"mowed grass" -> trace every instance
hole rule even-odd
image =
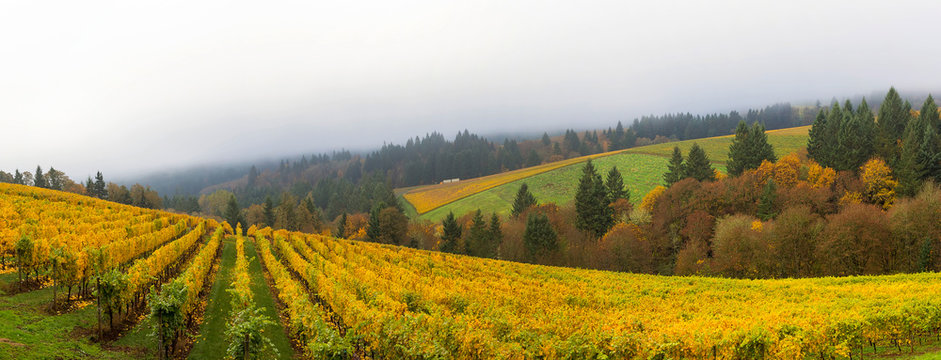
[[[104,349],[98,344],[91,342],[90,338],[97,328],[97,311],[95,305],[87,301],[84,307],[60,315],[52,315],[43,310],[51,301],[54,290],[50,287],[42,289],[13,295],[0,294],[0,359],[18,359],[22,360],[37,359],[144,359],[149,357],[139,354],[144,344],[127,342],[124,347]],[[16,273],[0,274],[0,283],[5,284],[16,281]]]
[[[486,213],[495,212],[502,215],[510,214],[517,190],[525,182],[540,204],[547,203],[566,204],[573,201],[579,179],[583,171],[584,163],[578,163],[499,186],[464,198],[433,210],[420,216],[420,220],[441,221],[451,211],[457,216],[480,209]],[[645,194],[658,185],[662,184],[662,174],[667,171],[668,158],[644,154],[622,153],[592,160],[599,173],[606,177],[607,173],[613,166],[617,166],[623,177],[625,185],[631,192],[631,199],[636,205]]]
[[[735,135],[727,135],[716,137],[679,141],[633,148],[625,150],[628,152],[670,157],[674,147],[679,147],[685,156],[689,151],[693,144],[696,143],[705,150],[711,161],[724,164],[728,161],[728,150]],[[775,154],[779,157],[798,151],[806,146],[810,126],[799,127],[767,131],[768,140],[775,150]]]
[[[410,216],[418,212],[420,219],[439,221],[452,211],[459,216],[479,208],[485,212],[509,213],[515,194],[522,182],[526,182],[540,203],[550,202],[563,205],[573,200],[575,188],[581,168],[587,159],[592,158],[604,176],[612,165],[617,165],[625,179],[625,183],[632,191],[632,202],[638,203],[644,194],[657,185],[661,184],[662,174],[666,172],[666,165],[674,147],[678,146],[686,156],[693,143],[697,143],[704,149],[716,168],[724,172],[733,135],[657,144],[566,160],[563,166],[552,168],[545,165],[453,183],[411,188],[404,192],[402,198]],[[798,151],[806,146],[809,126],[767,131],[768,138],[779,157]],[[432,209],[423,212],[411,202],[421,193],[424,207]],[[494,185],[467,195],[474,188],[484,188],[478,181]],[[447,191],[456,191],[449,195]]]
[[[604,157],[624,152],[624,150],[619,150],[574,158],[496,174],[470,179],[466,179],[456,182],[414,187],[402,193],[402,197],[412,205],[418,214],[424,214],[438,207],[474,194],[521,179],[575,164],[584,162],[589,159]]]
[[[236,245],[234,238],[226,238],[224,242],[224,248],[215,282],[212,286],[209,301],[199,335],[189,355],[189,359],[225,359],[228,344],[225,334],[232,309],[231,303],[232,295],[226,290],[231,289],[232,275],[237,255]],[[268,326],[264,332],[272,341],[279,353],[279,359],[293,359],[293,350],[283,329],[278,322],[278,316],[272,296],[264,280],[253,242],[247,239],[244,244],[246,257],[250,259],[248,271],[251,275],[251,287],[255,303],[275,324]]]

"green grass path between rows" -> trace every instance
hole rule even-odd
[[[200,330],[200,334],[189,355],[189,359],[221,359],[225,357],[228,344],[225,337],[226,324],[231,315],[231,303],[232,295],[226,290],[231,288],[233,270],[237,255],[236,245],[234,237],[225,239],[220,266],[209,296],[209,301]],[[279,322],[274,300],[265,282],[260,264],[257,258],[254,242],[247,239],[244,244],[246,257],[250,259],[248,271],[251,275],[251,287],[256,305],[275,323],[266,328],[264,332],[272,341],[279,354],[279,359],[292,359],[294,353],[286,334]]]

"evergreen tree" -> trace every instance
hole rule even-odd
[[[224,215],[225,219],[233,229],[236,228],[239,223],[245,223],[242,219],[240,206],[239,207],[235,196],[231,196],[228,201]]]
[[[930,95],[923,106],[920,115],[909,122],[906,128],[898,166],[894,169],[898,175],[899,181],[898,193],[911,196],[917,192],[925,178],[932,175],[933,167],[932,162],[938,152],[933,149],[939,126],[938,113],[933,99]]]
[[[619,199],[623,199],[630,200],[630,191],[624,185],[622,176],[615,165],[609,172],[606,179],[605,185],[607,192],[607,200],[608,204],[613,203]]]
[[[274,205],[272,200],[269,195],[265,200],[263,207],[263,214],[266,226],[270,227],[274,227],[275,219]]]
[[[345,238],[346,236],[346,232],[347,214],[344,212],[341,216],[338,221],[336,233],[335,237],[340,238]]]
[[[528,167],[535,166],[541,164],[542,161],[535,149],[530,149],[527,156],[525,164]]]
[[[872,142],[873,116],[864,98],[855,114],[848,111],[844,111],[844,121],[843,125],[839,130],[837,141],[837,149],[834,158],[832,162],[835,170],[851,170],[856,171],[871,157],[873,149]],[[850,106],[848,101],[846,106]]]
[[[757,215],[761,219],[765,221],[770,220],[776,216],[775,206],[776,196],[776,186],[773,179],[769,179],[766,184],[760,198]]]
[[[40,166],[37,166],[36,173],[35,171],[34,178],[34,183],[33,181],[34,186],[42,188],[48,188],[48,184]]]
[[[367,224],[366,232],[366,236],[369,241],[379,242],[382,234],[380,228],[380,221],[379,217],[380,213],[385,206],[381,203],[375,205],[371,211]]]
[[[95,196],[101,199],[108,199],[108,193],[104,179],[102,174],[99,170],[96,175],[95,180]]]
[[[457,222],[452,211],[449,213],[442,223],[443,227],[442,242],[440,249],[442,252],[455,253],[459,250],[458,245],[458,241],[461,237],[463,231],[462,227]]]
[[[664,180],[667,187],[668,187],[677,182],[685,177],[685,167],[683,157],[680,148],[675,146],[668,167],[668,172],[664,174]]]
[[[918,167],[922,169],[922,177],[928,179],[941,180],[941,138],[941,120],[939,117],[938,108],[930,94],[920,110],[919,121],[924,124],[925,128],[916,160]]]
[[[523,240],[528,252],[532,256],[541,255],[558,249],[558,236],[556,232],[552,227],[548,217],[544,214],[533,213],[529,215],[524,233]]]
[[[544,132],[544,133],[541,140],[543,145],[545,146],[549,146],[551,144],[551,140],[548,134]]]
[[[499,247],[503,240],[503,234],[501,228],[501,224],[499,216],[494,212],[491,217],[489,228],[488,230],[490,242],[489,250],[490,250],[491,257],[496,257],[497,248]]]
[[[512,211],[512,216],[517,217],[523,212],[529,208],[535,206],[537,202],[533,194],[529,192],[527,184],[523,183],[520,187],[516,195],[513,206]]]
[[[575,226],[580,230],[588,232],[594,236],[599,238],[605,234],[615,223],[613,209],[609,206],[607,189],[605,187],[603,181],[590,160],[588,160],[583,168],[583,173],[578,186],[575,197],[575,203],[576,217]]]
[[[729,147],[729,159],[727,165],[727,169],[730,175],[737,176],[742,174],[747,169],[751,163],[750,155],[748,149],[748,139],[750,133],[746,124],[744,121],[740,121],[737,125],[732,143]]]
[[[468,231],[465,244],[465,253],[473,256],[484,257],[493,257],[489,250],[490,236],[486,223],[482,215],[482,212],[478,208],[472,220],[471,226]]]
[[[822,166],[827,167],[835,168],[837,162],[841,156],[838,152],[838,144],[839,130],[844,126],[845,120],[844,112],[838,103],[834,102],[828,114],[826,126],[823,141],[824,146],[823,149],[825,154],[822,159],[816,159]]]
[[[25,183],[23,176],[23,174],[17,169],[16,168],[13,183],[15,184],[24,185]]]
[[[911,116],[900,96],[892,86],[886,95],[878,111],[878,119],[875,140],[875,150],[878,155],[884,159],[893,169],[897,168],[900,155],[900,149],[899,144],[904,135],[905,129]]]
[[[750,129],[746,126],[744,121],[740,121],[736,129],[736,135],[732,143],[729,148],[729,162],[727,167],[731,175],[740,175],[746,170],[758,168],[765,159],[772,162],[776,161],[773,148],[768,142],[764,125],[755,122]]]
[[[749,157],[752,159],[754,166],[753,168],[757,168],[765,159],[773,163],[777,160],[772,146],[768,141],[764,125],[756,122],[751,127],[749,138],[749,151],[752,155]]]
[[[95,188],[94,183],[90,175],[87,179],[85,186],[85,192],[87,196],[93,197],[97,197],[97,196]]]
[[[826,161],[828,144],[834,140],[825,138],[826,134],[828,116],[827,115],[826,110],[820,110],[817,115],[809,131],[809,134],[807,146],[808,156],[819,163],[822,163]]]
[[[936,182],[941,182],[941,137],[935,127],[927,126],[916,160],[919,166],[922,170],[922,177],[926,179],[930,179]]]
[[[715,172],[704,150],[696,143],[694,143],[691,148],[686,161],[685,170],[685,177],[691,177],[699,181],[710,181],[715,179]]]

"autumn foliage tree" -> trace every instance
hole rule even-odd
[[[892,176],[891,170],[883,160],[878,158],[873,158],[864,164],[860,170],[860,176],[865,188],[863,196],[868,203],[874,204],[886,209],[891,207],[895,199],[895,189],[898,183]]]

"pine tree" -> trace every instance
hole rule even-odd
[[[630,200],[630,191],[624,185],[622,176],[615,165],[607,175],[605,185],[607,192],[607,200],[608,204],[613,203],[619,199],[623,199]]]
[[[751,162],[748,168],[757,168],[765,160],[772,162],[777,160],[772,146],[768,141],[764,125],[756,122],[752,126],[750,131],[748,151],[751,153]]]
[[[91,197],[95,197],[97,196],[95,188],[94,183],[90,175],[87,179],[85,186],[85,191],[86,195]]]
[[[35,187],[46,188],[48,187],[48,184],[40,166],[37,166],[36,173],[35,171],[34,178],[34,182],[33,182]]]
[[[898,175],[899,181],[898,193],[905,195],[914,195],[920,187],[925,178],[934,176],[934,162],[939,151],[935,145],[941,123],[938,119],[937,107],[930,95],[922,107],[920,115],[909,122],[906,128],[898,166],[894,169]]]
[[[241,211],[236,200],[235,196],[231,196],[228,201],[224,215],[225,220],[227,221],[232,228],[236,228],[238,224],[243,222],[241,215]]]
[[[922,177],[925,179],[930,179],[936,182],[941,182],[941,136],[934,127],[928,126],[922,139],[921,145],[915,160],[918,165],[922,170]]]
[[[15,171],[15,173],[13,183],[15,184],[24,185],[25,183],[23,175],[17,168]]]
[[[496,257],[498,249],[503,240],[503,234],[501,228],[501,224],[499,216],[494,212],[491,217],[488,231],[490,243],[489,248],[491,256],[489,257]]]
[[[860,166],[871,158],[875,153],[875,147],[876,127],[874,115],[870,107],[864,98],[863,98],[857,111],[857,116],[860,123],[860,138],[861,154],[856,154],[857,157],[864,158]]]
[[[367,224],[366,232],[366,236],[369,241],[378,242],[380,241],[380,237],[382,234],[380,228],[380,223],[379,216],[381,211],[385,206],[381,203],[375,205],[371,211]]]
[[[529,215],[524,233],[523,240],[530,255],[533,256],[541,255],[558,249],[558,236],[556,232],[552,227],[548,217],[544,214],[538,214],[534,213]]]
[[[443,226],[442,243],[439,249],[443,252],[455,253],[459,250],[458,245],[458,241],[461,237],[463,230],[461,226],[457,222],[452,211],[449,213],[442,223]]]
[[[893,86],[888,92],[878,111],[878,121],[876,124],[875,149],[876,153],[886,161],[893,168],[897,167],[900,155],[900,149],[899,144],[904,135],[905,129],[911,117],[909,111],[896,91]]]
[[[925,129],[916,159],[919,167],[923,170],[922,177],[928,179],[941,180],[941,138],[941,119],[939,119],[938,107],[930,94],[921,108],[919,118],[919,122],[925,124]]]
[[[668,172],[664,174],[665,185],[668,187],[682,179],[685,178],[685,166],[683,162],[684,160],[681,151],[678,147],[674,147],[671,159],[668,165]]]
[[[576,217],[575,226],[580,230],[588,232],[594,236],[599,238],[605,234],[614,224],[614,216],[613,209],[609,206],[607,189],[605,187],[603,181],[590,160],[588,160],[583,168],[583,173],[578,186],[575,197],[575,203]]]
[[[904,195],[912,196],[921,187],[921,180],[924,173],[923,169],[918,161],[918,155],[921,149],[922,142],[927,129],[919,118],[916,118],[911,121],[907,125],[898,164],[894,169],[898,176],[899,180],[898,193]]]
[[[346,229],[347,217],[347,213],[343,212],[341,216],[338,221],[336,233],[335,237],[340,238],[346,238]]]
[[[838,152],[838,144],[837,140],[839,135],[839,131],[844,125],[845,120],[844,113],[837,102],[834,102],[828,114],[826,126],[823,136],[823,149],[825,154],[822,159],[816,159],[822,166],[827,167],[835,168],[837,162],[841,155]]]
[[[730,175],[737,176],[742,174],[747,169],[752,162],[748,147],[749,142],[748,140],[750,133],[746,124],[744,121],[740,121],[737,126],[735,131],[735,135],[729,148],[729,159],[727,165],[727,169]]]
[[[773,179],[769,179],[767,182],[761,195],[757,214],[759,218],[766,221],[770,220],[776,216],[775,206],[774,204],[776,200],[776,186]]]
[[[543,145],[545,146],[549,146],[551,144],[551,140],[548,134],[544,132],[544,133],[541,140]]]
[[[807,146],[808,156],[819,163],[826,162],[828,144],[834,140],[825,138],[826,134],[828,116],[826,110],[822,109],[818,113],[809,131],[809,134]]]
[[[105,182],[102,174],[99,170],[96,175],[95,182],[95,196],[101,199],[108,199],[108,194]]]
[[[686,177],[691,177],[699,181],[710,181],[715,179],[715,172],[704,150],[696,143],[694,143],[691,148],[686,161],[685,172]]]
[[[265,200],[263,207],[263,214],[266,226],[270,227],[274,227],[275,219],[274,205],[272,200],[269,195]]]
[[[468,231],[465,244],[465,253],[473,256],[484,257],[492,257],[489,253],[489,234],[487,224],[483,219],[482,212],[478,208],[472,220],[471,226]]]
[[[523,212],[531,207],[535,206],[537,202],[533,194],[529,192],[527,184],[523,183],[520,187],[516,195],[513,206],[512,211],[512,216],[517,217]]]
[[[843,125],[840,129],[836,140],[837,144],[835,155],[832,162],[835,170],[857,170],[872,156],[872,123],[873,119],[872,114],[864,98],[855,114],[848,111],[844,111],[844,120]],[[846,106],[850,107],[849,101]]]

